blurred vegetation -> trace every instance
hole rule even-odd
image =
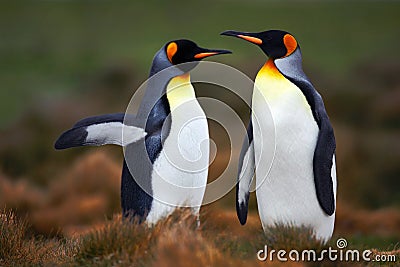
[[[231,49],[235,54],[214,59],[236,67],[252,78],[266,59],[260,50],[250,44],[218,35],[222,31],[229,29],[248,31],[258,31],[270,29],[284,29],[294,34],[301,45],[305,71],[324,98],[327,109],[334,126],[337,139],[338,195],[337,236],[343,235],[359,246],[376,247],[382,250],[398,249],[400,217],[400,75],[400,55],[398,51],[400,18],[400,2],[392,1],[343,2],[327,1],[206,1],[194,3],[183,1],[95,1],[10,1],[1,3],[0,14],[0,208],[12,209],[18,218],[25,218],[29,223],[27,237],[15,236],[20,245],[32,250],[31,235],[41,235],[58,240],[87,232],[119,212],[119,192],[122,156],[121,149],[116,147],[81,148],[58,152],[54,151],[53,144],[60,133],[81,118],[92,115],[124,111],[135,89],[146,79],[154,53],[167,41],[179,38],[188,38],[205,47]],[[210,247],[230,246],[223,253],[231,249],[246,258],[256,243],[234,236],[239,232],[252,236],[259,235],[260,225],[257,220],[248,227],[241,228],[234,214],[234,195],[232,192],[210,207],[230,216],[223,220],[220,236]],[[210,169],[210,180],[215,179],[224,169],[229,159],[229,141],[225,132],[217,123],[210,122],[210,132],[218,148],[218,154]],[[198,84],[196,94],[222,99],[232,106],[244,120],[248,119],[248,107],[224,91]],[[257,215],[255,197],[251,196],[251,215]],[[234,230],[221,231],[229,220]],[[41,251],[55,245],[50,238]],[[213,220],[204,227],[218,227],[218,222]],[[44,258],[38,257],[30,262],[37,264]],[[15,254],[1,257],[20,257]],[[223,256],[212,254],[218,259]]]
[[[400,38],[398,34],[398,13],[400,4],[396,2],[326,2],[312,1],[308,2],[286,1],[207,1],[191,3],[184,1],[148,1],[144,2],[136,1],[40,1],[3,2],[0,11],[0,30],[2,37],[0,48],[0,79],[2,83],[0,113],[2,122],[10,120],[21,113],[30,97],[40,101],[44,93],[50,93],[54,96],[80,92],[92,88],[88,83],[101,68],[109,68],[126,64],[135,67],[135,71],[128,72],[140,82],[144,80],[154,54],[166,41],[177,38],[189,38],[210,47],[226,47],[234,49],[234,56],[219,59],[219,60],[246,67],[245,61],[253,71],[262,61],[261,52],[245,43],[217,36],[222,30],[233,29],[255,31],[276,28],[287,30],[295,34],[301,45],[307,67],[313,66],[334,80],[354,77],[349,72],[360,64],[369,64],[395,62],[400,58],[397,49]],[[354,83],[343,90],[363,88]],[[124,90],[133,90],[135,86]]]

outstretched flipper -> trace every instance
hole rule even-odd
[[[57,140],[55,144],[55,149],[63,149],[81,146],[99,146],[109,144],[113,144],[123,146],[138,141],[146,136],[146,132],[141,128],[124,124],[125,113],[116,113],[114,114],[108,114],[86,118],[79,121],[70,129],[63,133]],[[133,116],[132,114],[127,116]],[[131,118],[129,118],[130,122]]]
[[[249,124],[247,131],[247,135],[245,138],[242,148],[239,160],[238,179],[236,187],[236,205],[237,215],[241,224],[244,225],[247,220],[248,209],[248,205],[250,190],[251,185],[253,180],[255,169],[255,158],[254,151],[253,132],[253,128],[251,118]]]
[[[319,128],[319,132],[313,160],[313,165],[314,179],[316,190],[317,198],[321,207],[328,216],[332,215],[335,210],[335,201],[333,179],[336,179],[335,175],[336,169],[334,156],[336,147],[334,132],[325,108],[323,100],[321,96],[314,87],[302,70],[301,61],[301,53],[298,48],[291,56],[284,58],[275,60],[275,64],[281,73],[299,88],[300,88],[312,110],[313,116]]]

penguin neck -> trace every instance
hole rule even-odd
[[[279,88],[286,84],[287,80],[278,69],[275,64],[274,59],[271,58],[270,57],[259,71],[256,77],[255,82],[256,89],[263,93],[263,95],[270,95],[272,92],[279,93],[280,91],[276,89]]]
[[[283,111],[284,109],[286,113],[288,109],[299,103],[299,107],[304,108],[305,112],[311,114],[310,107],[302,91],[292,82],[284,76],[275,64],[275,60],[270,58],[267,61],[257,74],[255,81],[255,88],[264,98],[268,103],[269,107],[274,115],[274,109],[278,113]],[[260,101],[260,99],[253,99],[256,101]],[[288,103],[292,103],[288,106],[287,105]]]
[[[173,110],[184,103],[188,101],[190,101],[196,99],[195,92],[193,87],[190,81],[190,77],[189,73],[185,73],[185,74],[177,76],[171,79],[168,84],[166,89],[166,93],[167,97],[171,110]]]
[[[269,58],[260,70],[257,75],[258,78],[259,76],[262,78],[265,76],[267,76],[271,78],[282,79],[284,79],[285,78],[278,69],[275,64],[274,59],[270,58]]]
[[[165,52],[165,47],[162,47],[155,55],[150,72],[149,78],[146,83],[146,90],[139,107],[136,118],[135,123],[138,127],[147,127],[148,121],[150,116],[152,121],[156,118],[157,124],[159,124],[158,120],[164,119],[168,116],[170,109],[167,99],[165,95],[167,86],[171,79],[184,73],[183,71],[176,67],[169,61]]]

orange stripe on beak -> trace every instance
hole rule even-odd
[[[236,35],[239,37],[250,42],[255,44],[260,45],[262,44],[262,40],[258,38],[244,35]]]
[[[195,55],[194,58],[199,59],[200,59],[211,56],[218,54],[217,52],[203,52],[205,53],[200,53]]]

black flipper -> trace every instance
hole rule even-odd
[[[238,180],[236,186],[236,207],[237,215],[241,224],[244,225],[247,220],[248,208],[248,204],[251,184],[254,176],[255,168],[254,141],[253,143],[253,128],[251,118],[247,130],[247,135],[245,138],[242,148],[239,160],[238,176]]]
[[[146,135],[145,131],[141,128],[127,125],[124,124],[125,113],[117,113],[115,114],[108,114],[86,118],[79,121],[70,129],[65,132],[59,137],[55,143],[55,149],[63,149],[81,146],[99,146],[109,144],[113,144],[123,146],[137,141],[145,137]],[[123,137],[123,131],[125,131],[124,138]],[[129,121],[133,118],[129,117]]]
[[[102,123],[113,122],[121,122],[121,124],[124,120],[125,114],[123,113],[115,113],[111,114],[107,114],[89,117],[82,119],[75,123],[76,124],[72,127],[74,128],[96,124]]]

